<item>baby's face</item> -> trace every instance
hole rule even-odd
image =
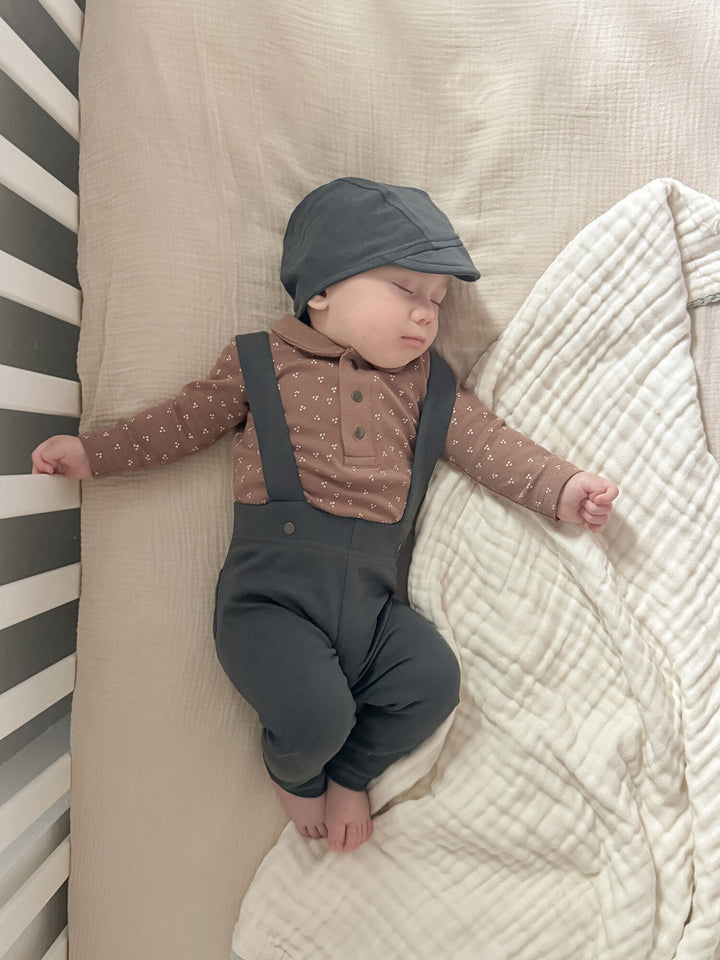
[[[421,273],[394,265],[388,265],[359,274],[330,287],[310,300],[308,305],[312,326],[340,345],[353,347],[365,360],[377,367],[391,369],[404,366],[424,353],[437,337],[440,304],[446,295],[450,277],[443,275]]]

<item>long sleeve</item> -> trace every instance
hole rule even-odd
[[[459,387],[448,433],[444,454],[446,460],[475,481],[482,484],[501,496],[551,518],[555,518],[558,498],[564,485],[579,469],[511,428],[480,401],[470,390]]]
[[[88,455],[94,476],[98,477],[117,472],[167,464],[207,447],[233,428],[245,422],[248,409],[245,389],[234,341],[222,351],[208,378],[188,382],[177,396],[153,406],[131,417],[123,419],[108,428],[81,434],[80,438]]]

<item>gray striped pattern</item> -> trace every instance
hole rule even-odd
[[[78,600],[77,590],[80,549],[79,493],[68,488],[69,481],[31,477],[30,451],[51,433],[77,433],[79,409],[68,381],[75,381],[79,323],[76,217],[79,148],[77,138],[78,49],[84,3],[73,0],[0,0],[0,512],[0,814],[0,870],[14,868],[20,878],[29,875],[23,864],[31,864],[36,880],[11,892],[22,910],[0,908],[0,959],[9,954],[40,960],[67,958],[66,899],[69,767],[67,753]],[[47,484],[65,484],[60,502]],[[38,867],[39,852],[57,844]]]

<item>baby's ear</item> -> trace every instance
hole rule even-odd
[[[323,290],[316,294],[308,300],[307,305],[309,307],[316,310],[323,310],[327,309],[328,303],[326,291]]]

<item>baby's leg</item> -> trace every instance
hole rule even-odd
[[[355,722],[355,703],[333,647],[325,634],[314,624],[279,606],[257,604],[252,610],[243,610],[234,625],[226,613],[217,641],[218,654],[224,669],[239,691],[258,713],[263,729],[262,738],[264,759],[282,806],[302,836],[316,838],[327,836],[325,825],[325,765],[341,748]]]
[[[397,760],[409,753],[427,739],[448,716],[458,703],[460,675],[458,663],[450,648],[430,622],[404,604],[394,601],[378,638],[374,659],[361,678],[352,688],[358,711],[356,723],[343,747],[327,766],[328,778],[359,791]]]

